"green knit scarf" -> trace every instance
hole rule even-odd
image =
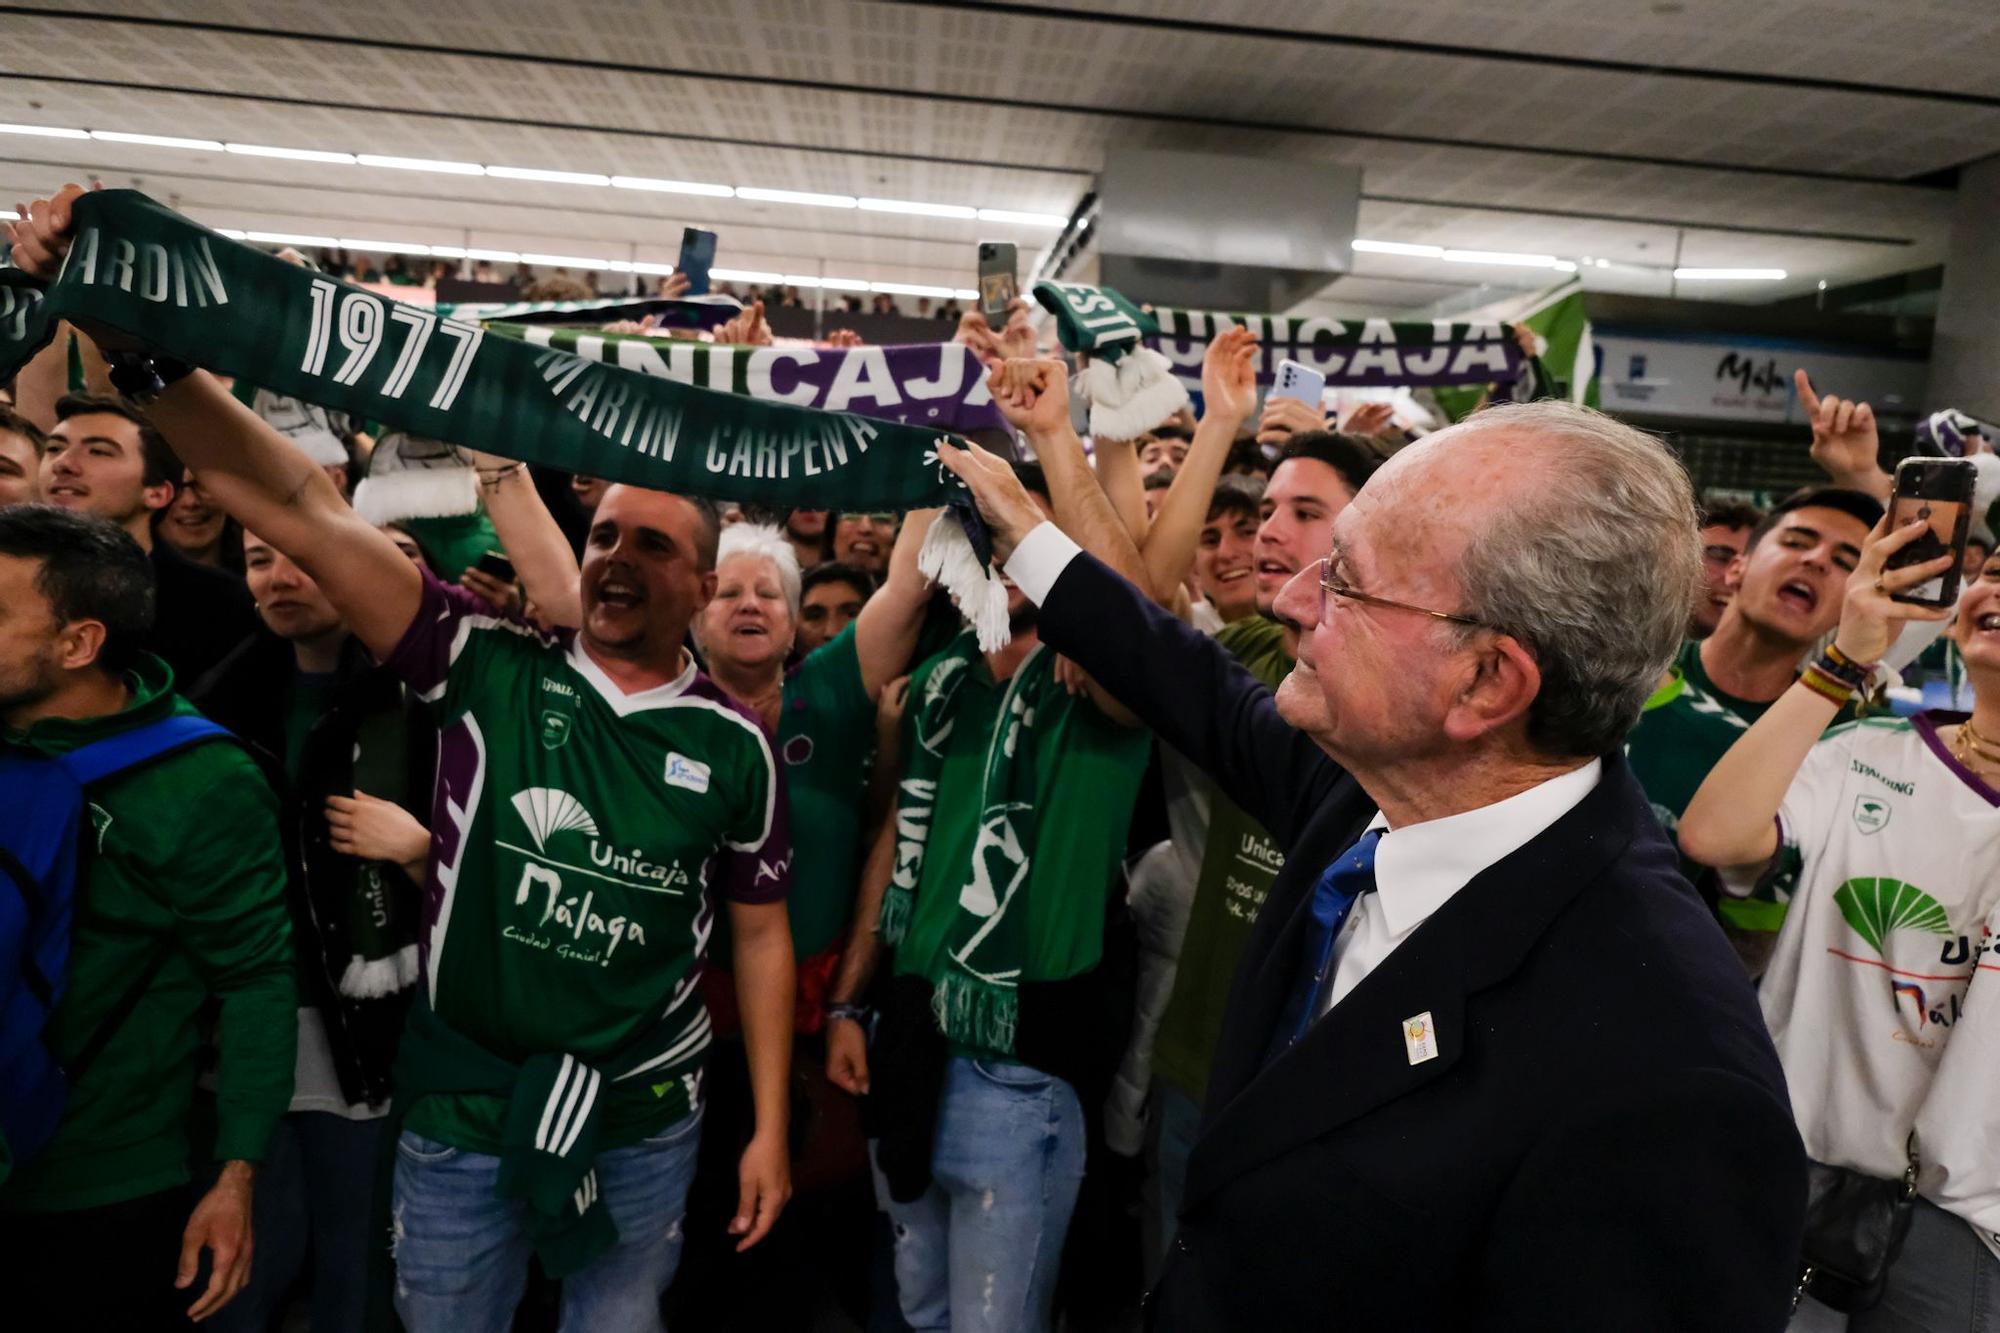
[[[967,675],[981,661],[973,635],[968,631],[946,648],[920,683],[913,716],[914,739],[897,794],[895,864],[877,925],[882,941],[896,947],[908,938],[934,821],[978,819],[967,866],[953,869],[957,882],[955,910],[936,959],[899,959],[899,970],[923,969],[932,986],[932,1005],[941,1029],[950,1040],[985,1050],[1013,1053],[1021,979],[1031,950],[1023,891],[1030,881],[1036,846],[1036,755],[1038,703],[1053,686],[1054,653],[1040,644],[1023,660],[1007,683],[986,749],[977,806],[963,800],[939,801],[946,743],[960,720],[955,705]]]
[[[985,569],[984,533],[965,489],[939,462],[936,430],[719,393],[484,334],[482,329],[303,269],[208,230],[135,191],[111,190],[84,194],[73,206],[74,244],[47,292],[15,269],[0,271],[0,381],[11,376],[48,342],[59,319],[134,336],[157,352],[407,433],[648,488],[769,505],[865,511],[952,505],[959,523],[933,528],[939,578],[974,618],[989,646],[1005,642],[1004,594]]]

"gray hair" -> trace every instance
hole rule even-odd
[[[743,522],[724,527],[719,537],[714,565],[719,570],[726,561],[737,556],[753,556],[768,560],[773,566],[795,622],[799,617],[801,598],[801,572],[795,549],[782,532],[776,526]]]
[[[1533,490],[1501,511],[1470,540],[1459,574],[1468,614],[1521,640],[1536,658],[1543,682],[1528,716],[1528,739],[1540,752],[1568,757],[1603,755],[1627,735],[1680,647],[1701,576],[1697,510],[1687,472],[1661,440],[1600,412],[1554,401],[1488,407],[1458,429],[1465,432],[1495,430],[1536,437],[1557,447],[1556,484]]]

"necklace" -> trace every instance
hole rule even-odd
[[[2000,746],[1979,732],[1968,717],[1959,724],[1953,742],[1953,753],[1960,763],[1969,769],[1986,772],[2000,771]]]

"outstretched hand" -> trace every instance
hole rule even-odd
[[[773,336],[765,320],[764,302],[760,299],[752,301],[742,312],[726,321],[715,329],[714,339],[716,343],[747,345],[771,345]]]
[[[1812,428],[1811,458],[1838,484],[1882,497],[1888,493],[1890,478],[1879,466],[1880,443],[1874,413],[1868,403],[1816,393],[1804,368],[1795,371],[1795,383],[1801,406]]]
[[[938,448],[939,460],[968,487],[980,513],[991,531],[995,564],[1003,566],[1023,537],[1047,517],[1017,477],[1007,461],[975,444],[939,439]]]
[[[1889,517],[1886,513],[1864,542],[1859,562],[1848,580],[1835,645],[1853,662],[1872,665],[1886,655],[1906,621],[1943,621],[1954,615],[1955,607],[1934,608],[1894,600],[1892,594],[1910,590],[1946,573],[1959,558],[1953,553],[1895,570],[1884,569],[1889,556],[1914,542],[1929,527],[1926,519],[1914,519],[1895,529],[1889,528]]]
[[[1061,362],[1053,360],[1010,359],[992,365],[988,378],[988,388],[997,406],[1007,421],[1032,439],[1067,427],[1070,421],[1069,386],[1067,371]]]
[[[85,192],[84,187],[71,183],[63,186],[53,197],[14,206],[20,220],[7,226],[15,265],[32,276],[46,280],[52,280],[71,244],[72,206]]]
[[[1238,326],[1225,330],[1209,344],[1202,366],[1202,382],[1205,418],[1232,423],[1232,433],[1255,411],[1257,398],[1256,365],[1259,343],[1248,329]]]

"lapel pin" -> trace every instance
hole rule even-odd
[[[1401,1025],[1409,1064],[1414,1066],[1436,1058],[1439,1054],[1435,1029],[1431,1013],[1426,1011],[1403,1021]]]

